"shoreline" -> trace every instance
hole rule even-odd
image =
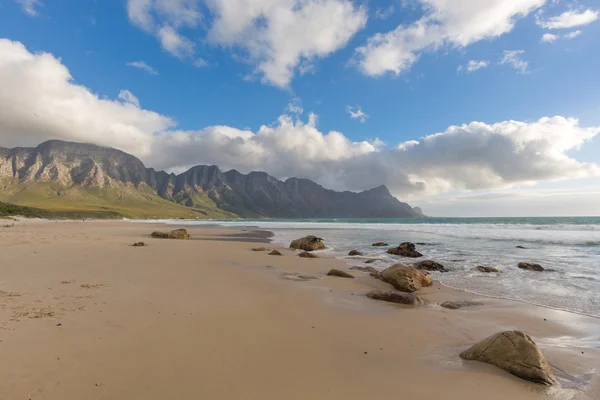
[[[594,339],[599,329],[597,318],[511,300],[476,295],[436,283],[417,292],[428,304],[411,309],[368,299],[362,294],[369,289],[390,286],[355,270],[353,280],[323,276],[332,267],[347,268],[343,260],[324,257],[313,260],[301,259],[289,250],[270,243],[266,247],[280,249],[284,257],[252,251],[257,233],[224,227],[187,227],[193,240],[177,241],[148,238],[153,229],[175,229],[173,225],[107,221],[65,222],[18,222],[15,227],[0,231],[0,249],[6,262],[0,262],[2,293],[20,294],[13,297],[0,296],[2,321],[0,356],[11,361],[0,370],[7,378],[0,386],[0,398],[14,398],[41,390],[29,398],[165,398],[166,393],[211,398],[332,398],[363,398],[367,395],[395,396],[401,383],[403,392],[418,398],[478,399],[485,395],[489,399],[594,398],[600,391],[598,378],[584,379],[590,371],[600,368],[600,349]],[[497,331],[519,328],[532,336],[553,366],[572,375],[550,389],[526,382],[488,365],[458,360],[459,351]],[[443,300],[477,299],[481,297],[485,305],[461,310],[447,310],[436,305]],[[145,363],[166,375],[170,384],[165,384]],[[33,357],[25,363],[16,354],[27,349]],[[136,249],[129,246],[140,239],[150,246]],[[60,348],[60,361],[45,356]],[[100,343],[90,330],[95,326],[102,336]],[[157,359],[143,355],[151,347]],[[120,373],[139,380],[129,383]],[[440,388],[430,388],[429,382],[438,381]],[[38,378],[18,372],[35,371]],[[89,380],[97,374],[100,387]],[[193,384],[200,377],[206,388]],[[125,354],[112,351],[108,348],[121,348]],[[177,314],[167,317],[169,308]],[[266,240],[264,231],[258,239]]]

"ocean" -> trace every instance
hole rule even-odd
[[[375,258],[381,261],[369,265],[381,270],[397,262],[408,263],[429,259],[442,263],[450,272],[432,272],[434,278],[446,286],[482,295],[515,300],[600,317],[600,217],[538,217],[534,218],[434,218],[412,219],[338,219],[203,221],[160,221],[175,224],[201,225],[206,224],[265,229],[274,232],[273,242],[287,247],[292,239],[311,234],[323,238],[328,248],[322,251],[345,261],[349,265],[364,265],[365,260]],[[417,243],[417,248],[425,257],[417,259],[409,259],[386,254],[386,248],[371,247],[372,243],[380,241],[396,246],[405,241]],[[517,265],[520,261],[537,263],[553,271],[534,272],[518,269]],[[487,274],[475,271],[475,267],[480,265],[498,268],[503,272]],[[348,257],[347,252],[353,249],[361,251],[364,256]]]

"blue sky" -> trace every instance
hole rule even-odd
[[[468,1],[421,0],[354,2],[343,0],[274,1],[279,7],[272,11],[259,0],[130,0],[126,1],[6,0],[0,1],[0,36],[13,46],[19,42],[31,56],[47,53],[73,77],[64,81],[65,91],[82,86],[101,101],[115,101],[124,89],[134,97],[120,99],[125,109],[134,103],[140,113],[126,132],[135,132],[127,142],[126,133],[114,130],[111,135],[61,131],[57,120],[36,121],[34,129],[22,120],[6,124],[0,146],[33,145],[51,137],[91,141],[132,152],[152,166],[178,171],[195,164],[216,163],[225,168],[262,169],[282,179],[291,175],[308,177],[335,189],[359,190],[386,183],[395,195],[441,214],[466,215],[482,193],[504,199],[507,192],[519,197],[536,190],[556,191],[585,189],[594,200],[597,196],[600,149],[600,89],[600,24],[597,20],[600,7],[595,1],[483,0],[477,6]],[[492,126],[516,120],[524,131],[509,137],[516,149],[523,150],[521,136],[537,154],[550,157],[531,170],[509,171],[502,163],[489,166],[470,147],[463,163],[423,142],[392,154],[396,145],[448,130],[450,126],[467,124],[466,134],[489,138],[490,130],[507,137],[511,124]],[[582,139],[556,147],[551,143],[539,144],[539,135],[529,133],[539,127],[556,132],[555,142],[581,135]],[[326,137],[318,150],[269,143],[278,140],[305,142],[320,134]],[[214,151],[230,152],[232,145],[217,147],[226,138],[245,142],[237,154],[214,158]],[[541,117],[577,118],[565,128],[555,120],[550,127],[535,125]],[[543,213],[564,214],[581,195],[575,193],[568,204],[558,202]],[[414,166],[417,156],[447,158],[448,164]],[[243,31],[237,26],[246,16],[229,8],[254,11]],[[455,140],[445,144],[447,153],[461,151],[454,133]],[[490,215],[496,203],[488,201],[478,213]],[[52,98],[38,86],[29,97]],[[126,65],[143,61],[157,73]],[[121,114],[115,114],[113,127],[123,125]],[[486,139],[481,152],[495,153]],[[313,3],[323,7],[318,13],[309,13]],[[558,152],[579,165],[566,165]],[[410,31],[420,23],[423,29],[417,36]],[[174,146],[183,134],[188,145]],[[170,42],[164,39],[165,27],[171,30]],[[145,109],[157,115],[144,121]],[[291,111],[290,104],[302,108],[302,113]],[[165,143],[156,144],[156,137],[168,137]],[[328,136],[331,131],[341,132],[341,138]],[[86,105],[85,112],[94,114],[93,105]],[[264,157],[267,151],[276,153],[272,160]],[[310,112],[315,114],[314,132],[310,120]],[[584,212],[594,212],[592,200]],[[468,71],[469,62],[480,69]],[[284,10],[294,23],[283,19]],[[99,110],[89,121],[103,114]],[[281,124],[281,115],[290,120]]]

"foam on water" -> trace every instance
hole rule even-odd
[[[451,271],[447,273],[433,273],[435,279],[448,286],[482,295],[513,299],[555,308],[593,315],[600,316],[600,218],[514,218],[484,219],[360,220],[252,221],[217,222],[213,221],[160,221],[181,224],[218,224],[229,226],[262,228],[274,231],[274,243],[287,246],[292,239],[308,234],[313,234],[323,238],[328,246],[326,252],[344,260],[350,265],[362,265],[366,259],[376,258],[382,261],[370,265],[380,270],[394,263],[418,261],[385,254],[385,248],[371,247],[372,243],[382,241],[394,245],[407,241],[418,243],[417,248],[425,257],[442,263]],[[552,271],[539,273],[517,269],[517,264],[522,261],[538,263]],[[473,270],[479,265],[498,268],[503,273],[486,275]],[[364,253],[362,257],[346,257],[347,252],[353,248]]]

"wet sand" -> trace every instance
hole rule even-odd
[[[0,228],[0,360],[0,399],[304,399],[408,398],[413,399],[600,399],[600,382],[595,371],[600,367],[600,325],[598,319],[516,302],[481,297],[435,285],[419,292],[427,305],[411,308],[378,302],[363,296],[369,289],[391,287],[355,270],[354,280],[324,276],[331,267],[344,268],[342,261],[324,258],[302,259],[289,249],[279,249],[285,256],[268,256],[266,252],[251,252],[258,242],[268,242],[268,234],[218,228],[190,228],[193,240],[184,241],[151,239],[150,231],[177,227],[107,221],[91,222],[18,221],[11,228]],[[550,388],[526,382],[485,363],[463,362],[457,355],[464,349],[493,333],[510,329],[520,329],[535,338],[561,383]],[[484,305],[449,311],[437,305],[445,300],[480,300]],[[147,243],[149,247],[130,247],[139,240]],[[258,244],[272,249],[271,244]]]

